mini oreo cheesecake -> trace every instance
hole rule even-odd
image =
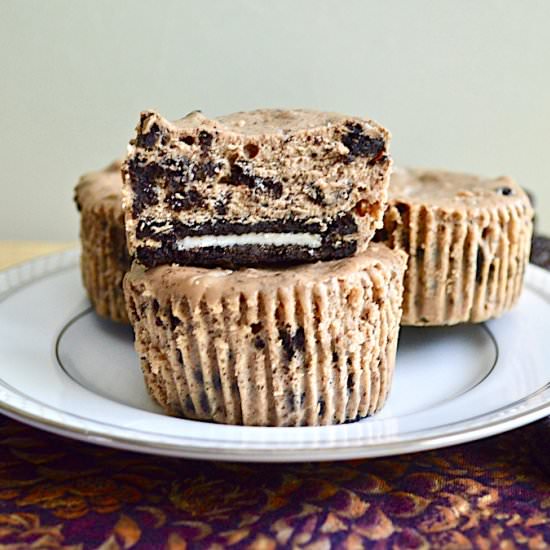
[[[146,269],[136,261],[123,281],[129,316],[134,328],[136,350],[140,358],[147,388],[156,401],[171,415],[230,424],[272,426],[310,426],[342,423],[366,417],[380,410],[386,399],[392,379],[401,314],[402,284],[407,255],[375,243],[365,252],[344,259],[282,268],[229,270],[169,265]]]
[[[444,171],[396,168],[391,177],[388,206],[384,218],[384,227],[377,233],[375,240],[384,242],[392,248],[405,251],[409,256],[408,267],[405,275],[402,325],[448,325],[467,322],[481,322],[501,315],[512,308],[519,298],[531,244],[533,211],[528,197],[521,187],[509,177],[486,179],[477,176]]]
[[[130,265],[126,244],[123,214],[121,205],[122,191],[121,162],[116,160],[107,169],[86,174],[81,177],[75,189],[75,202],[80,213],[81,267],[83,283],[95,311],[100,315],[119,322],[128,323],[122,287],[122,280]]]
[[[131,255],[148,267],[164,264],[172,264],[235,268],[247,266],[302,263],[343,258],[364,250],[381,223],[386,200],[391,161],[388,152],[389,132],[371,120],[331,113],[302,110],[257,110],[210,119],[196,111],[173,123],[151,111],[143,113],[124,165],[124,203],[128,244]]]

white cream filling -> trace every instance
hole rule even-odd
[[[189,236],[176,241],[175,245],[177,250],[184,250],[217,246],[224,247],[251,245],[282,246],[292,245],[301,246],[312,248],[319,248],[322,243],[320,235],[308,233],[271,233],[247,233],[239,235],[232,234],[224,235]]]

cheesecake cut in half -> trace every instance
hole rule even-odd
[[[234,268],[246,266],[300,263],[343,258],[365,250],[375,231],[381,224],[386,201],[391,161],[388,151],[389,132],[372,120],[332,113],[304,110],[266,110],[234,113],[211,119],[196,111],[175,122],[170,122],[152,110],[142,113],[135,138],[131,141],[127,158],[123,166],[125,218],[129,252],[146,267],[171,264]]]

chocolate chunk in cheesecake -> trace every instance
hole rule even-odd
[[[343,258],[365,250],[375,231],[381,224],[386,198],[391,160],[388,154],[389,132],[373,121],[338,114],[303,110],[256,110],[210,119],[196,111],[173,123],[153,111],[143,112],[124,165],[124,204],[129,252],[147,267],[170,263],[234,268],[244,266],[299,263]]]

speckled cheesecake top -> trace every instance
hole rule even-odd
[[[388,135],[387,130],[372,120],[331,112],[327,112],[304,109],[259,109],[251,111],[238,112],[210,119],[199,111],[195,111],[172,123],[176,127],[181,129],[186,128],[190,129],[209,125],[213,128],[217,127],[247,136],[258,136],[277,135],[293,133],[319,128],[324,128],[343,123],[359,123],[365,128]]]
[[[153,290],[154,296],[161,296],[168,299],[184,295],[198,302],[204,298],[208,301],[217,300],[228,293],[238,292],[244,294],[274,290],[285,287],[309,286],[316,283],[322,283],[328,280],[357,275],[366,270],[370,271],[383,270],[387,272],[402,271],[406,262],[406,254],[400,251],[391,250],[383,244],[373,243],[367,251],[345,259],[307,264],[275,269],[257,269],[249,268],[237,270],[212,269],[188,266],[184,267],[169,265],[160,266],[147,271],[144,278],[145,269],[138,263],[133,264],[129,277],[145,281],[146,286]]]
[[[506,205],[530,205],[528,196],[514,180],[506,176],[491,179],[478,176],[441,170],[409,169],[394,167],[390,182],[389,197],[393,202],[402,202],[413,205],[422,205],[454,210],[499,207]]]
[[[79,210],[90,211],[100,207],[104,208],[107,207],[122,215],[122,186],[121,165],[122,161],[117,160],[103,170],[91,172],[86,174],[81,177],[75,189],[75,201]]]

